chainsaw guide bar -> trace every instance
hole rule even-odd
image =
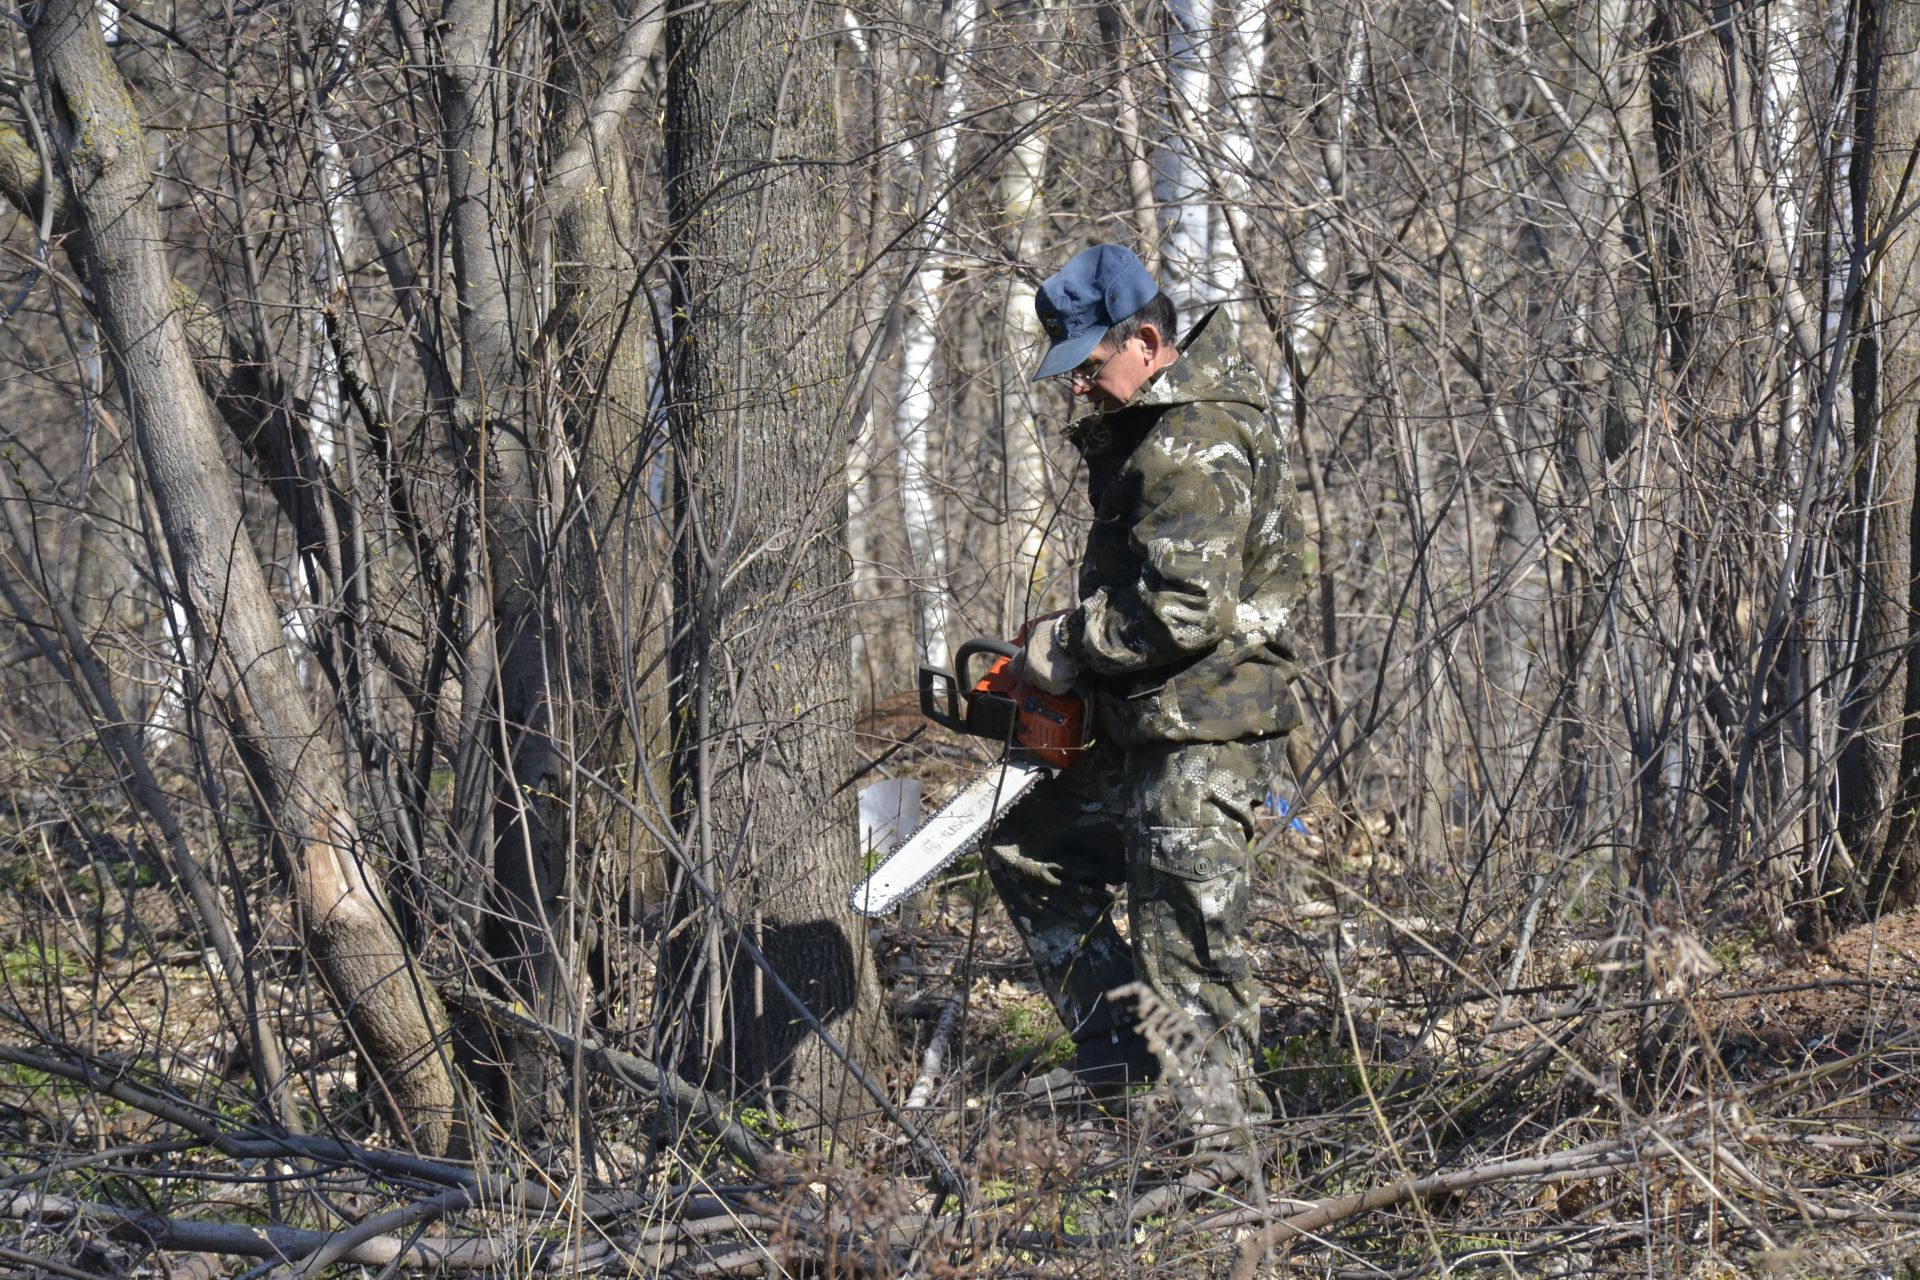
[[[1008,759],[969,781],[955,796],[922,824],[862,882],[853,889],[849,901],[853,912],[875,918],[892,911],[971,847],[1032,787],[1058,772],[1054,767],[1021,759]]]

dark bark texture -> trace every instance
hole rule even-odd
[[[832,1033],[858,1052],[879,1052],[878,989],[865,940],[844,902],[857,868],[852,791],[833,795],[851,769],[849,563],[844,544],[847,387],[842,283],[833,236],[840,169],[794,159],[832,154],[834,130],[828,10],[787,2],[687,9],[668,22],[668,203],[675,222],[671,426],[676,468],[675,803],[688,854],[678,897],[684,928],[668,984],[679,1004],[684,1066],[743,1087],[773,1083],[832,1111],[839,1079],[821,1044],[748,959],[739,942],[750,939]],[[694,877],[717,895],[723,909],[712,911]]]
[[[1884,801],[1891,818],[1849,849],[1857,872],[1843,872],[1842,886],[1858,914],[1873,915],[1920,900],[1920,666],[1910,654],[1920,610],[1920,583],[1913,578],[1914,555],[1920,551],[1920,511],[1915,508],[1916,447],[1920,447],[1920,320],[1915,311],[1920,235],[1914,225],[1914,168],[1920,125],[1920,6],[1900,0],[1867,0],[1861,7],[1856,94],[1862,126],[1856,132],[1855,163],[1870,166],[1858,171],[1853,196],[1865,215],[1867,243],[1883,238],[1860,310],[1861,336],[1855,358],[1855,408],[1873,428],[1876,451],[1856,465],[1886,471],[1885,496],[1875,495],[1863,569],[1863,621],[1857,662],[1874,666],[1872,718],[1862,725],[1861,749],[1842,760],[1842,802],[1865,780],[1873,789],[1863,799]]]

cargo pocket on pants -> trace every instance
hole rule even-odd
[[[1148,830],[1148,864],[1156,873],[1189,882],[1206,881],[1234,870],[1233,862],[1219,856],[1222,843],[1222,828],[1215,826],[1153,827]]]
[[[1186,983],[1243,982],[1250,972],[1242,941],[1248,912],[1246,877],[1237,861],[1227,854],[1232,846],[1228,830],[1215,826],[1149,828],[1147,834],[1148,883],[1129,889],[1153,900],[1133,904],[1135,922],[1156,936],[1135,938],[1136,948],[1156,953],[1151,967],[1162,969],[1168,979]]]

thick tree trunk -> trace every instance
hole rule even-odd
[[[1871,915],[1920,900],[1920,666],[1911,655],[1920,590],[1910,571],[1920,538],[1920,513],[1914,506],[1916,451],[1920,428],[1920,329],[1912,302],[1920,288],[1920,234],[1912,225],[1909,167],[1920,118],[1920,6],[1898,0],[1869,0],[1862,6],[1856,84],[1862,126],[1856,132],[1852,194],[1867,237],[1887,236],[1860,307],[1853,384],[1861,488],[1858,505],[1866,524],[1859,569],[1860,621],[1850,698],[1843,708],[1843,729],[1853,731],[1841,759],[1842,833],[1854,866],[1832,868],[1835,884],[1851,898],[1850,913]]]
[[[196,381],[165,255],[141,128],[125,84],[102,41],[93,6],[83,0],[54,0],[41,9],[30,36],[45,118],[70,187],[68,195],[102,332],[110,345],[204,671],[272,825],[273,844],[290,879],[309,950],[376,1078],[371,1090],[420,1149],[441,1152],[450,1137],[456,1093],[441,1041],[446,1021],[437,997],[397,937],[384,895],[366,867],[360,836],[330,750],[315,748],[320,736],[293,667],[219,447],[211,410]]]
[[[638,89],[662,25],[658,9],[642,3],[625,21],[600,4],[569,5],[557,16],[544,143],[552,159],[542,212],[552,219],[552,309],[541,319],[522,253],[536,230],[511,178],[521,161],[510,134],[515,79],[504,72],[515,19],[492,0],[450,0],[443,14],[439,55],[462,360],[454,426],[484,470],[486,580],[490,594],[490,659],[496,691],[479,726],[493,771],[489,846],[493,863],[482,939],[495,977],[544,1021],[571,1030],[587,1005],[585,961],[611,913],[596,909],[592,883],[610,870],[624,897],[650,863],[621,799],[662,795],[635,767],[637,740],[666,756],[659,629],[630,625],[649,614],[650,576],[636,572],[636,524],[624,502],[637,475],[632,449],[647,406],[642,327],[627,313],[637,272],[631,191],[618,127]],[[531,1136],[565,1113],[551,1056],[535,1045],[484,1039],[473,1042],[492,1061],[479,1072],[496,1106],[518,1132]],[[590,100],[582,91],[591,77],[604,77]],[[626,716],[631,675],[635,721]]]
[[[1638,77],[1618,55],[1627,10],[1621,0],[1606,0],[1580,32],[1581,64],[1597,70],[1583,96],[1609,105],[1613,129],[1599,128],[1590,110],[1579,110],[1571,139],[1587,162],[1574,182],[1582,192],[1573,202],[1601,229],[1591,267],[1591,301],[1580,308],[1580,337],[1607,358],[1587,361],[1578,377],[1599,402],[1599,451],[1585,455],[1600,494],[1611,498],[1613,464],[1657,431],[1653,385],[1656,337],[1650,250],[1630,210],[1639,162],[1628,146],[1648,132],[1648,103],[1640,94]],[[1642,756],[1636,776],[1639,804],[1633,873],[1644,892],[1655,896],[1676,870],[1683,843],[1677,836],[1684,803],[1671,762],[1681,754],[1678,732],[1634,691],[1622,701],[1633,750]],[[1589,595],[1584,601],[1579,636],[1590,635],[1605,609],[1604,599]],[[1613,534],[1596,530],[1596,545]]]
[[[679,943],[666,984],[680,1011],[684,1068],[746,1086],[783,1083],[832,1115],[839,1110],[839,1075],[818,1039],[749,958],[750,941],[832,1034],[858,1052],[880,1049],[879,992],[865,938],[844,901],[857,867],[852,791],[835,794],[852,764],[845,500],[845,322],[834,233],[839,168],[829,163],[834,139],[830,44],[814,29],[830,12],[786,0],[679,11],[669,22],[667,120],[668,202],[676,226],[671,420],[677,468],[675,677],[677,815],[688,855],[678,874]]]
[[[436,67],[442,106],[460,357],[459,392],[452,408],[454,437],[483,474],[468,481],[484,498],[484,582],[490,626],[479,628],[468,682],[477,699],[480,753],[461,770],[462,789],[475,786],[472,853],[492,852],[480,933],[491,979],[541,1019],[569,1029],[570,920],[561,905],[568,874],[565,753],[555,736],[557,715],[549,684],[566,666],[548,631],[557,584],[547,520],[546,432],[529,407],[526,357],[531,343],[530,297],[516,240],[523,230],[522,209],[509,180],[515,161],[505,120],[515,90],[501,70],[511,18],[492,0],[448,0],[440,20]],[[537,1047],[463,1025],[462,1038],[476,1085],[511,1132],[532,1138],[557,1107],[546,1057]],[[471,776],[481,760],[490,772],[484,784]]]

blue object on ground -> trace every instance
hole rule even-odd
[[[1266,798],[1267,807],[1282,817],[1288,816],[1291,812],[1291,806],[1287,798],[1270,789]],[[1293,817],[1289,824],[1290,829],[1303,835],[1309,834],[1307,827],[1299,817]]]

